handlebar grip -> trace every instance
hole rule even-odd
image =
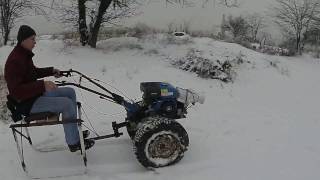
[[[71,71],[60,71],[60,75],[59,73],[60,76],[70,77],[71,75]]]

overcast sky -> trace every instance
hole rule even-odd
[[[257,12],[265,15],[268,10],[269,12],[269,7],[273,4],[275,0],[237,0],[241,3],[239,8],[226,8],[218,5],[218,3],[213,0],[208,0],[210,1],[203,9],[200,2],[205,0],[198,0],[199,4],[197,6],[190,8],[181,8],[181,6],[173,5],[169,5],[167,8],[165,3],[161,0],[151,0],[152,2],[144,6],[141,10],[142,14],[136,17],[131,18],[125,21],[124,25],[128,25],[129,26],[138,22],[143,22],[155,27],[160,28],[167,28],[167,25],[172,22],[179,24],[186,21],[191,23],[191,29],[198,30],[206,30],[210,31],[214,29],[214,27],[220,24],[223,14],[229,15],[230,13],[236,15],[243,14],[247,14]],[[50,22],[43,18],[39,17],[27,17],[22,21],[18,23],[17,27],[21,24],[28,24],[34,27],[39,34],[46,34],[55,33],[63,31],[63,27],[57,23],[53,22]],[[12,32],[12,36],[16,36],[16,29]]]

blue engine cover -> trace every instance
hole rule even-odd
[[[140,88],[143,92],[143,98],[145,102],[150,107],[149,110],[156,114],[159,114],[170,117],[176,116],[177,112],[177,102],[178,92],[176,88],[170,84],[169,83],[159,82],[147,82],[145,83],[141,83]]]
[[[178,96],[178,92],[176,88],[169,83],[159,82],[144,82],[140,84],[140,88],[143,93],[143,100],[142,107],[134,103],[125,102],[124,105],[126,108],[128,114],[127,114],[129,118],[139,116],[159,114],[160,115],[171,118],[176,118],[178,110],[178,102],[177,100]]]

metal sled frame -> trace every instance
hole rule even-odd
[[[59,114],[50,112],[48,112],[33,114],[27,117],[24,117],[22,121],[19,123],[14,124],[10,125],[14,139],[16,143],[18,153],[19,157],[23,170],[28,174],[28,170],[25,162],[23,150],[23,139],[27,140],[32,147],[32,144],[33,146],[31,137],[28,128],[31,127],[49,126],[52,125],[61,125],[71,123],[77,123],[79,132],[81,148],[81,150],[80,148],[81,154],[85,167],[87,167],[87,160],[82,129],[81,110],[81,103],[77,102],[78,114],[78,119],[73,120],[63,121],[59,120]],[[48,121],[49,117],[53,117],[51,116],[58,116],[56,121]],[[18,135],[20,135],[20,140],[18,139]],[[34,122],[31,120],[39,120],[39,122],[38,121],[34,121]],[[25,133],[24,135],[23,129],[25,129]],[[39,116],[43,118],[39,119]]]
[[[85,167],[87,167],[87,160],[82,129],[83,120],[81,118],[81,103],[77,102],[78,114],[78,119],[74,120],[64,121],[46,121],[47,117],[54,115],[59,115],[57,114],[48,112],[42,113],[42,122],[32,122],[32,120],[40,120],[33,116],[38,116],[38,114],[34,114],[27,117],[23,117],[21,123],[12,124],[10,127],[12,131],[17,147],[17,149],[23,170],[28,173],[24,157],[23,150],[23,146],[22,139],[26,139],[32,147],[32,142],[28,128],[31,127],[46,126],[53,125],[57,125],[71,123],[77,123],[79,132],[81,147],[81,153],[82,157]],[[83,74],[77,71],[71,69],[68,71],[60,71],[61,75],[67,77],[71,76],[72,73],[76,73],[80,76],[79,83],[71,83],[63,81],[62,82],[56,81],[58,86],[75,86],[100,96],[101,99],[104,99],[123,106],[124,101],[123,97],[110,91],[90,78]],[[99,140],[116,137],[120,137],[123,133],[118,131],[119,129],[127,126],[129,122],[124,122],[120,123],[112,122],[112,126],[114,133],[112,134],[97,136],[88,139],[95,140]],[[105,94],[89,88],[82,86],[81,83],[82,78],[86,79],[90,82],[106,92],[111,95]],[[17,136],[20,135],[20,142]],[[25,129],[25,134],[23,133],[23,129]]]

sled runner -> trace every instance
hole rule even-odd
[[[23,140],[27,140],[30,145],[33,146],[32,138],[31,137],[28,128],[33,127],[47,126],[56,125],[60,125],[70,123],[77,123],[79,132],[81,148],[81,153],[83,161],[85,166],[87,166],[87,162],[86,153],[84,146],[84,140],[82,132],[82,128],[81,111],[81,105],[79,102],[77,103],[78,107],[78,119],[65,121],[60,120],[59,114],[50,112],[46,112],[31,114],[27,116],[22,115],[15,111],[13,103],[9,96],[7,102],[9,109],[12,113],[12,118],[16,116],[21,116],[21,119],[13,119],[15,121],[21,121],[11,125],[10,126],[16,144],[19,157],[23,170],[28,173],[27,168],[25,161],[24,154]],[[37,150],[34,146],[33,148]]]

